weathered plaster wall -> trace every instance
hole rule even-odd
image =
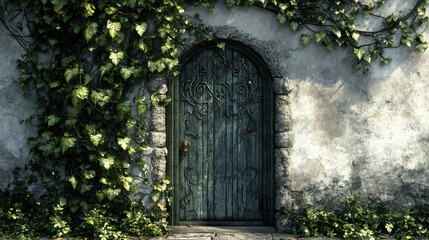
[[[21,46],[2,28],[0,28],[0,118],[0,187],[4,187],[12,176],[12,172],[15,167],[24,165],[29,160],[29,152],[26,147],[27,138],[35,134],[35,130],[30,124],[20,124],[20,121],[26,119],[35,109],[35,105],[32,99],[24,97],[24,94],[17,81],[19,75],[16,69],[16,60],[20,57],[23,52]]]
[[[369,74],[365,75],[351,68],[354,60],[351,52],[341,49],[330,52],[320,46],[310,45],[304,48],[299,41],[300,33],[295,33],[276,22],[276,15],[259,8],[236,8],[228,9],[222,4],[218,4],[214,14],[204,9],[189,7],[187,10],[190,16],[197,16],[202,22],[212,26],[214,30],[214,37],[231,39],[240,41],[255,49],[265,60],[272,70],[275,96],[275,117],[276,133],[275,137],[276,183],[276,207],[278,211],[281,206],[296,207],[309,203],[324,207],[335,207],[345,196],[354,194],[369,198],[379,198],[403,206],[411,206],[429,202],[429,134],[429,53],[420,54],[403,48],[387,52],[394,60],[389,66],[381,67],[375,64]],[[282,226],[282,219],[278,220],[278,227]]]

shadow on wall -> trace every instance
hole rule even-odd
[[[300,42],[300,32],[295,33],[278,23],[275,14],[256,7],[227,9],[223,4],[218,4],[215,15],[203,9],[189,8],[190,16],[197,13],[202,22],[213,27],[213,38],[236,40],[252,48],[259,53],[268,65],[274,78],[283,78],[289,93],[289,103],[282,108],[290,108],[291,116],[290,132],[293,136],[293,147],[289,150],[290,156],[285,164],[287,174],[286,184],[293,202],[299,204],[314,203],[325,206],[331,206],[344,196],[352,194],[360,194],[370,197],[378,196],[387,200],[424,197],[427,188],[425,184],[429,179],[428,173],[421,177],[414,176],[416,187],[408,191],[404,190],[408,183],[402,183],[396,179],[398,171],[420,171],[424,167],[408,164],[426,161],[424,154],[417,154],[428,145],[420,139],[429,134],[429,125],[425,121],[429,116],[429,84],[424,76],[429,76],[429,60],[426,53],[422,55],[405,47],[386,51],[385,56],[394,58],[388,66],[382,66],[377,62],[373,63],[368,74],[353,69],[355,57],[351,49],[337,49],[331,52],[313,43],[303,47]],[[317,166],[307,162],[319,162]],[[296,172],[308,172],[300,176]],[[199,40],[191,38],[190,42]]]

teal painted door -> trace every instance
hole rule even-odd
[[[271,188],[272,183],[266,180],[267,171],[263,161],[264,131],[263,90],[262,77],[258,68],[249,57],[238,50],[227,47],[223,50],[216,46],[194,54],[185,64],[182,68],[179,81],[179,113],[180,121],[178,130],[179,144],[179,156],[177,176],[177,193],[178,221],[243,221],[254,222],[263,221],[264,209],[264,187]]]

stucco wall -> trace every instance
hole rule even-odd
[[[4,187],[12,176],[12,172],[15,167],[24,165],[29,160],[29,152],[26,146],[27,138],[35,134],[35,128],[26,123],[20,124],[20,121],[26,119],[29,115],[33,113],[36,107],[34,100],[29,97],[24,97],[24,93],[17,81],[19,74],[16,68],[16,60],[19,59],[23,51],[21,47],[13,38],[9,36],[7,31],[2,27],[0,27],[0,187]]]

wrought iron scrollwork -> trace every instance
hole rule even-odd
[[[193,61],[197,67],[194,72],[191,72],[182,79],[181,88],[182,101],[186,102],[185,121],[185,134],[198,138],[198,133],[192,129],[193,125],[206,119],[210,111],[213,111],[215,106],[220,110],[225,111],[226,115],[231,115],[237,120],[248,119],[247,126],[241,131],[241,136],[245,137],[256,130],[257,126],[253,117],[251,109],[252,104],[261,101],[261,84],[259,78],[252,76],[249,66],[250,62],[243,58],[234,58],[229,60],[224,54],[217,54],[209,59],[198,58]]]
[[[199,179],[199,175],[198,171],[194,168],[186,168],[184,171],[184,175],[187,189],[184,193],[184,194],[181,198],[180,203],[180,207],[182,211],[182,219],[194,219],[197,217],[197,213],[195,209],[191,206],[191,202],[193,199],[193,188],[198,186]]]

